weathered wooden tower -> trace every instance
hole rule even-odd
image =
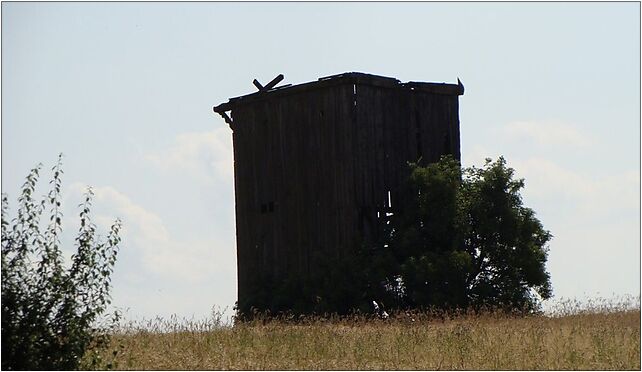
[[[361,242],[371,241],[376,237],[378,223],[383,215],[404,208],[403,182],[408,173],[407,162],[422,159],[421,163],[433,162],[446,153],[460,159],[460,142],[458,98],[464,91],[463,85],[414,82],[402,83],[396,79],[360,73],[344,73],[301,85],[275,87],[284,76],[279,76],[264,87],[255,80],[258,92],[234,98],[213,108],[233,129],[239,304],[250,301],[252,291],[260,288],[262,283],[277,282],[287,277],[304,277],[318,268],[314,259],[318,254],[340,256]]]

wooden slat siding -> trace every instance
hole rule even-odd
[[[354,173],[353,186],[355,198],[355,206],[357,210],[357,225],[359,234],[363,236],[365,229],[362,216],[365,203],[365,174],[364,169],[365,165],[366,143],[366,132],[365,127],[361,125],[362,121],[361,104],[362,98],[360,95],[360,86],[354,84],[350,84],[350,90],[353,92],[350,102],[352,114],[352,123],[354,130],[353,146],[354,158]],[[356,95],[354,93],[356,88]]]
[[[367,166],[368,170],[368,197],[366,201],[368,209],[369,225],[369,240],[371,241],[377,238],[377,222],[378,224],[377,212],[379,209],[379,191],[381,188],[381,173],[378,171],[381,166],[382,153],[380,140],[382,135],[380,118],[376,109],[376,92],[375,87],[368,85],[363,85],[362,88],[365,92],[364,109],[367,113],[366,119],[370,128],[370,135],[368,139],[369,145],[368,147],[369,157]]]
[[[373,191],[374,181],[372,176],[373,172],[372,168],[376,160],[374,154],[375,125],[371,117],[370,103],[372,99],[371,90],[365,85],[357,85],[358,99],[358,124],[359,130],[364,132],[364,141],[362,170],[363,174],[363,209],[361,218],[364,228],[364,237],[367,243],[370,244],[373,231],[372,206]]]
[[[350,207],[352,216],[352,224],[354,228],[352,233],[355,243],[361,244],[362,231],[360,228],[360,209],[362,194],[359,188],[360,170],[362,157],[359,152],[360,146],[361,131],[357,123],[357,110],[358,106],[354,106],[353,100],[358,99],[358,95],[353,95],[353,87],[351,83],[346,88],[346,92],[348,103],[346,108],[349,112],[351,125],[351,132],[352,136],[349,146],[351,146],[350,150],[352,154],[352,166],[350,178],[350,192],[352,196]]]
[[[343,87],[343,109],[344,125],[348,128],[345,146],[346,150],[349,155],[348,170],[346,176],[346,188],[348,196],[346,203],[344,212],[349,223],[346,227],[349,238],[348,244],[350,249],[357,249],[360,240],[359,235],[359,223],[358,198],[356,186],[357,169],[359,158],[357,154],[358,148],[358,128],[356,125],[356,112],[352,102],[353,100],[353,91],[352,84],[345,84]]]
[[[273,100],[271,109],[274,120],[272,124],[274,135],[275,146],[273,148],[274,155],[276,156],[276,166],[275,173],[276,179],[274,197],[274,210],[272,213],[274,220],[274,229],[277,235],[275,237],[276,260],[277,272],[277,279],[281,280],[283,277],[287,276],[289,258],[286,243],[286,232],[284,229],[284,223],[286,210],[284,209],[282,204],[285,199],[286,171],[288,164],[284,156],[284,119],[282,113],[282,100]]]
[[[388,154],[392,151],[391,146],[391,132],[389,127],[391,124],[387,119],[387,113],[390,103],[387,99],[388,97],[388,89],[379,89],[375,88],[375,99],[371,104],[376,117],[376,122],[379,128],[377,135],[377,165],[376,172],[378,179],[375,198],[377,205],[376,209],[379,214],[376,225],[380,225],[384,219],[383,213],[387,202],[387,192],[390,183],[389,158]],[[378,233],[379,229],[377,227],[377,238],[379,238]]]
[[[387,121],[390,129],[390,136],[389,140],[390,144],[390,149],[388,153],[388,171],[390,175],[390,180],[387,189],[390,190],[392,206],[391,212],[395,208],[398,197],[398,191],[400,179],[400,175],[403,170],[403,161],[406,157],[407,145],[403,142],[404,134],[407,130],[409,124],[403,117],[401,105],[403,105],[403,91],[399,90],[389,90],[388,97],[390,104],[386,106]]]
[[[291,250],[291,257],[294,265],[295,275],[302,275],[307,269],[307,261],[303,249],[303,238],[305,233],[303,230],[303,219],[306,217],[300,204],[301,200],[301,185],[303,185],[304,166],[301,162],[300,150],[304,145],[300,135],[303,131],[302,124],[303,118],[301,117],[300,106],[301,96],[287,99],[287,121],[288,125],[285,137],[289,148],[288,157],[291,165],[290,169],[294,171],[289,174],[288,182],[289,206],[290,210],[288,223],[291,230],[288,233],[292,245]],[[294,141],[293,138],[300,138]]]
[[[400,160],[404,157],[407,146],[402,143],[401,139],[408,125],[403,119],[400,106],[404,102],[401,100],[402,90],[388,90],[388,95],[387,99],[391,103],[384,106],[389,128],[389,140],[388,165],[389,181],[386,189],[390,191],[390,197],[393,209],[396,200],[401,168]],[[386,194],[386,200],[388,195]]]
[[[238,261],[238,270],[239,284],[238,288],[239,300],[246,299],[255,283],[251,274],[259,272],[254,237],[255,233],[251,227],[256,217],[256,200],[252,184],[254,179],[253,132],[253,113],[251,109],[246,108],[242,110],[238,110],[233,113],[233,117],[240,125],[235,127],[234,136],[235,160],[235,191],[238,202],[236,206]]]
[[[448,138],[450,126],[449,118],[448,97],[446,96],[439,96],[439,98],[435,97],[439,108],[439,116],[435,122],[438,125],[432,125],[438,127],[438,137],[435,139],[438,145],[435,152],[434,157],[435,161],[437,161],[441,155],[447,152],[447,145],[446,141],[451,142]]]
[[[267,263],[269,251],[268,231],[269,227],[267,225],[269,221],[265,213],[261,210],[268,196],[269,188],[268,176],[269,162],[267,143],[268,143],[267,134],[264,111],[263,108],[265,102],[257,102],[253,107],[254,119],[253,124],[255,132],[253,137],[254,143],[254,168],[256,176],[253,180],[253,187],[257,196],[256,204],[259,211],[254,228],[257,235],[255,239],[258,244],[260,251],[260,259],[259,272],[263,274],[266,280],[271,277]]]
[[[448,141],[449,128],[449,124],[448,101],[447,96],[440,96],[437,100],[437,105],[439,108],[439,118],[435,122],[438,129],[438,138],[435,140],[438,141],[437,151],[435,151],[434,156],[436,162],[447,150],[447,146],[446,141]]]
[[[337,133],[338,109],[333,102],[337,91],[333,87],[325,90],[318,97],[318,104],[313,112],[318,129],[317,134],[320,138],[321,148],[317,160],[319,195],[318,205],[313,208],[319,217],[317,247],[317,251],[323,257],[336,255],[339,238],[336,223],[336,209],[339,195],[337,193],[340,172],[338,163],[337,144]],[[318,114],[323,111],[323,116]]]
[[[432,105],[433,101],[428,95],[421,92],[414,93],[419,95],[421,104],[419,108],[420,126],[422,134],[421,138],[422,142],[422,147],[423,159],[422,164],[425,165],[433,161],[434,140],[436,135],[436,128],[432,125],[429,124],[435,121],[433,120],[437,114],[437,111],[433,109]]]
[[[364,223],[363,213],[364,213],[366,204],[365,200],[366,194],[366,182],[367,140],[367,127],[363,121],[362,104],[363,98],[360,85],[354,84],[350,84],[353,92],[352,98],[350,103],[352,111],[352,121],[355,133],[353,142],[355,151],[354,184],[354,190],[356,199],[357,217],[357,225],[362,236],[365,236],[366,230]],[[356,88],[356,94],[353,93]]]
[[[295,267],[294,256],[294,247],[291,235],[292,228],[291,224],[293,219],[289,196],[289,178],[292,164],[295,159],[288,158],[288,139],[286,135],[289,131],[289,126],[287,101],[283,100],[278,100],[276,104],[278,119],[279,117],[278,126],[280,165],[279,184],[275,204],[275,210],[278,215],[280,238],[278,243],[278,247],[282,252],[282,264],[283,270],[282,274],[287,277]]]
[[[345,178],[347,157],[343,150],[343,144],[345,140],[345,130],[344,125],[345,121],[342,114],[342,105],[338,101],[341,97],[341,84],[332,89],[332,95],[326,99],[327,103],[334,107],[333,128],[334,126],[334,144],[333,148],[334,156],[333,164],[331,166],[331,172],[333,173],[335,186],[334,191],[334,200],[332,211],[332,218],[336,233],[334,241],[334,245],[335,256],[342,257],[346,239],[345,232],[345,223],[342,217],[341,209],[345,205],[346,191],[344,186],[346,182]]]
[[[386,190],[388,185],[388,179],[389,175],[388,168],[388,163],[386,156],[389,151],[389,144],[387,125],[385,118],[385,112],[387,105],[382,106],[380,103],[384,102],[385,92],[381,89],[375,89],[375,100],[371,103],[378,129],[376,142],[377,158],[377,166],[375,172],[377,179],[375,199],[377,203],[377,211],[379,215],[377,223],[380,223],[387,196]]]
[[[450,125],[451,125],[451,131],[453,134],[452,139],[452,143],[455,149],[454,154],[455,158],[461,161],[461,150],[460,146],[461,142],[459,111],[459,103],[458,96],[452,96],[450,99],[452,103],[451,110],[452,117]]]
[[[323,253],[321,250],[321,245],[325,236],[322,236],[322,230],[325,218],[319,209],[323,201],[324,196],[323,194],[326,190],[324,170],[326,163],[322,161],[327,150],[325,143],[326,138],[322,134],[325,129],[325,124],[318,120],[319,100],[322,100],[324,90],[319,91],[308,92],[304,95],[308,98],[304,105],[305,109],[305,121],[307,128],[307,136],[310,142],[306,152],[307,186],[308,193],[302,202],[302,206],[305,208],[310,224],[308,228],[309,247],[308,245],[310,264],[310,274],[316,273],[316,258]]]
[[[273,211],[268,213],[272,234],[272,264],[274,267],[274,276],[277,280],[282,277],[285,271],[283,253],[281,250],[281,219],[278,202],[280,200],[279,195],[283,165],[279,153],[280,145],[281,119],[279,113],[278,106],[281,100],[271,100],[266,108],[267,119],[270,142],[269,146],[271,165],[270,174],[271,192],[271,196],[269,200],[273,206]]]
[[[349,144],[352,160],[352,165],[350,177],[351,178],[349,186],[352,197],[351,203],[352,211],[352,223],[355,229],[353,230],[355,235],[362,236],[363,232],[362,226],[360,222],[360,209],[363,205],[362,182],[362,153],[363,134],[358,125],[358,106],[354,105],[354,100],[358,100],[358,95],[354,94],[353,84],[349,83],[347,86],[346,99],[348,102],[346,109],[348,110],[350,117],[349,121],[351,130],[351,140]]]
[[[398,110],[397,99],[400,92],[396,89],[388,89],[385,98],[389,103],[383,107],[387,132],[386,142],[388,143],[386,155],[386,172],[388,176],[386,187],[386,192],[384,196],[384,203],[386,212],[390,211],[388,203],[388,192],[389,190],[393,200],[393,195],[396,189],[397,179],[397,166],[396,162],[397,156],[400,151],[398,138],[400,130],[405,124],[400,121],[400,116]]]
[[[349,212],[351,209],[353,195],[351,193],[352,180],[350,176],[352,172],[352,153],[350,148],[352,129],[350,110],[346,102],[347,95],[346,95],[348,83],[337,87],[332,102],[336,108],[337,116],[336,120],[338,145],[337,148],[337,161],[340,167],[339,178],[339,187],[337,191],[339,193],[338,204],[335,209],[336,213],[336,222],[339,229],[339,233],[338,237],[339,241],[339,256],[343,257],[347,251],[352,249],[353,245],[351,236],[355,233],[352,224],[352,218]]]
[[[297,253],[296,255],[303,275],[306,275],[309,270],[309,247],[306,241],[308,233],[308,225],[309,221],[308,211],[303,204],[304,198],[304,190],[308,188],[306,176],[307,169],[305,148],[309,145],[305,134],[307,130],[303,113],[306,98],[303,94],[292,99],[291,113],[293,113],[292,131],[288,141],[295,144],[293,147],[292,157],[295,161],[297,171],[296,176],[293,180],[292,190],[293,202],[295,206],[297,220],[294,225],[296,229],[294,233],[296,237]]]
[[[257,189],[257,193],[259,196],[258,203],[263,207],[270,198],[271,181],[270,172],[271,165],[270,158],[268,125],[265,114],[265,101],[257,105],[255,109],[256,119],[254,123],[256,130],[256,140],[257,144],[255,153],[257,177],[254,184]],[[272,233],[270,230],[270,217],[268,213],[261,213],[259,216],[259,225],[256,227],[259,232],[258,240],[261,248],[261,266],[260,270],[268,280],[272,278],[272,269],[269,265],[270,257],[272,255],[271,248]]]
[[[418,108],[419,110],[419,125],[421,129],[422,153],[423,153],[422,165],[425,165],[432,161],[433,157],[433,143],[435,136],[435,128],[429,123],[434,122],[434,118],[437,113],[432,106],[433,100],[431,100],[429,95],[421,92],[414,93],[418,96],[420,104]]]
[[[340,175],[339,204],[336,209],[337,217],[337,223],[341,231],[339,239],[340,241],[339,253],[342,258],[347,251],[354,249],[354,235],[357,230],[353,219],[354,203],[353,175],[354,161],[353,150],[351,146],[354,128],[352,124],[351,115],[351,101],[352,89],[350,84],[344,84],[336,88],[333,103],[337,110],[337,126],[338,128],[337,137],[339,141],[338,152],[338,161],[341,167]]]
[[[403,119],[399,122],[405,123],[405,133],[400,133],[400,142],[404,149],[404,155],[398,161],[399,168],[398,179],[398,186],[397,196],[395,204],[398,211],[404,207],[403,202],[407,197],[408,194],[405,188],[405,178],[409,173],[408,162],[413,162],[417,160],[415,137],[415,126],[413,120],[414,116],[412,94],[407,91],[399,93],[400,104],[398,109],[402,112],[400,116]]]
[[[340,173],[339,203],[336,208],[336,212],[337,224],[340,230],[339,239],[340,244],[339,251],[339,257],[343,257],[352,246],[351,242],[352,220],[349,210],[350,200],[352,198],[351,189],[352,181],[350,177],[352,169],[352,153],[350,149],[352,126],[350,112],[346,104],[346,83],[338,87],[332,102],[337,109],[337,127],[338,125],[337,137],[339,141],[338,150],[338,156],[342,169]]]
[[[264,259],[265,249],[262,237],[264,228],[260,208],[263,197],[262,192],[262,188],[258,186],[262,176],[263,167],[261,159],[263,150],[262,145],[262,137],[261,126],[258,124],[261,119],[258,114],[258,107],[259,101],[251,106],[250,112],[251,144],[252,164],[251,168],[252,172],[249,182],[253,198],[253,202],[248,213],[250,234],[255,252],[256,272],[265,275],[264,264]],[[264,278],[259,279],[264,281]]]
[[[309,94],[302,94],[303,99],[298,108],[301,113],[301,117],[299,137],[302,141],[301,153],[298,158],[302,161],[303,168],[301,169],[303,182],[301,184],[303,187],[299,194],[299,205],[303,210],[303,240],[301,248],[305,254],[308,268],[308,273],[313,269],[312,260],[314,251],[312,234],[314,234],[318,221],[318,217],[311,206],[316,204],[318,197],[318,190],[316,180],[317,174],[309,166],[314,163],[314,156],[319,150],[316,133],[314,133],[315,127],[309,123],[311,98]]]
[[[332,125],[331,121],[321,119],[318,112],[325,107],[325,98],[328,93],[328,89],[318,91],[311,97],[312,103],[311,110],[308,111],[310,118],[309,122],[313,125],[314,129],[315,140],[318,146],[316,151],[311,151],[313,157],[309,165],[309,172],[314,175],[313,182],[315,189],[315,203],[309,206],[311,213],[315,216],[316,222],[315,230],[311,238],[311,245],[314,247],[315,257],[322,257],[326,255],[331,248],[332,240],[333,236],[329,232],[333,226],[330,220],[328,211],[331,207],[332,200],[331,195],[333,187],[333,179],[329,170],[329,166],[332,161],[331,146],[333,141],[332,134]],[[318,273],[317,261],[316,258],[312,263],[313,271]]]
[[[253,223],[258,222],[255,213],[256,206],[258,202],[258,197],[253,186],[256,175],[254,170],[255,166],[255,158],[254,154],[255,150],[254,136],[254,114],[251,107],[247,107],[244,111],[245,122],[243,123],[246,128],[245,132],[246,138],[246,147],[245,151],[246,155],[246,173],[244,179],[242,180],[245,197],[248,201],[246,208],[243,212],[244,223],[246,227],[244,233],[247,237],[249,241],[249,245],[246,253],[250,262],[250,266],[251,270],[258,273],[259,267],[259,256],[257,252],[256,241],[255,236],[256,232],[252,227]],[[248,281],[251,281],[250,275],[248,272]]]
[[[286,100],[288,104],[288,133],[286,133],[287,144],[290,149],[288,156],[292,161],[289,189],[290,196],[289,201],[291,210],[290,219],[292,229],[289,233],[292,238],[293,246],[292,259],[301,271],[307,266],[307,261],[302,253],[303,245],[303,219],[307,217],[302,209],[300,205],[301,195],[301,188],[296,185],[303,185],[304,165],[300,156],[300,148],[304,145],[300,133],[303,133],[301,112],[300,107],[301,96],[297,96]],[[299,140],[292,140],[294,139],[299,138]]]
[[[289,141],[296,143],[292,156],[296,160],[297,176],[296,185],[293,185],[293,193],[295,206],[299,220],[297,224],[297,240],[298,250],[297,255],[305,274],[309,269],[309,247],[306,242],[310,220],[307,208],[303,205],[305,198],[305,191],[312,192],[308,188],[308,182],[307,155],[304,151],[306,147],[310,146],[308,142],[309,130],[306,124],[307,118],[303,109],[305,107],[307,96],[303,94],[293,98],[294,103],[292,110],[296,119]]]
[[[382,174],[379,170],[382,165],[382,152],[380,139],[382,135],[382,127],[378,110],[376,110],[375,102],[377,101],[377,90],[373,87],[369,85],[363,85],[367,93],[366,109],[368,113],[368,119],[372,127],[370,142],[371,160],[369,164],[370,190],[370,199],[367,201],[371,209],[370,213],[372,220],[371,228],[372,238],[376,237],[377,230],[376,226],[378,222],[377,217],[377,212],[379,208],[379,200],[378,196],[381,182]]]
[[[375,87],[368,85],[363,85],[368,93],[365,109],[368,113],[367,121],[368,119],[372,128],[371,133],[369,150],[371,159],[368,165],[370,190],[368,203],[369,207],[369,215],[371,219],[371,236],[374,240],[377,234],[377,225],[378,221],[377,214],[380,202],[379,193],[382,175],[379,171],[382,159],[380,137],[381,139],[381,125],[378,113],[375,106],[376,98],[376,92]]]
[[[336,210],[338,203],[338,186],[340,170],[340,165],[338,161],[337,146],[337,119],[339,116],[337,112],[338,108],[334,106],[334,100],[335,90],[334,87],[326,89],[320,98],[321,108],[329,114],[323,118],[319,117],[319,123],[323,123],[319,135],[323,137],[324,157],[320,160],[320,168],[323,172],[320,184],[325,185],[318,211],[323,217],[320,231],[323,236],[320,250],[324,256],[336,256],[338,248],[339,240],[338,231],[336,221]]]
[[[247,168],[244,166],[245,162],[245,145],[244,141],[245,137],[243,133],[244,128],[238,128],[233,131],[234,174],[235,194],[236,241],[237,247],[237,295],[239,299],[246,298],[247,294],[247,290],[246,271],[248,266],[245,249],[247,247],[244,223],[243,219],[244,215],[242,211],[247,200],[242,190],[240,181],[244,176],[243,174]],[[233,120],[243,121],[242,114],[234,112],[233,115]]]
[[[306,139],[308,144],[302,150],[304,153],[306,178],[305,187],[303,191],[303,198],[300,202],[305,211],[307,217],[304,223],[308,223],[305,236],[306,242],[304,249],[308,252],[307,254],[309,274],[316,272],[316,257],[321,254],[319,244],[319,240],[322,229],[323,217],[318,209],[322,201],[322,193],[325,187],[321,184],[322,180],[323,164],[320,163],[325,149],[323,142],[326,139],[321,135],[322,129],[316,117],[315,112],[318,108],[319,95],[323,93],[323,90],[307,92],[304,96],[306,99],[301,106],[303,112],[305,131],[302,136]]]
[[[280,268],[277,262],[279,262],[279,257],[275,243],[278,239],[278,232],[276,228],[276,219],[274,209],[271,213],[269,210],[269,202],[273,203],[276,198],[277,167],[276,158],[276,133],[278,129],[275,128],[275,123],[273,115],[273,110],[274,100],[264,103],[263,107],[265,120],[262,124],[264,126],[267,156],[268,166],[265,172],[265,182],[268,186],[267,189],[267,194],[263,203],[267,203],[268,212],[264,215],[266,220],[266,227],[270,230],[265,232],[267,240],[266,248],[268,249],[267,260],[267,267],[271,274],[272,279],[276,279],[279,274]]]
[[[434,101],[426,94],[420,93],[416,93],[421,95],[422,101],[422,105],[420,109],[420,118],[421,120],[420,125],[422,129],[422,135],[424,160],[423,164],[425,165],[433,160],[433,156],[434,142],[436,134],[436,128],[432,125],[429,124],[433,122],[438,112],[432,107]]]
[[[421,120],[420,125],[422,129],[423,137],[422,135],[424,159],[423,165],[426,165],[434,160],[434,148],[435,138],[437,135],[437,128],[430,124],[435,122],[438,115],[438,107],[433,107],[434,101],[430,95],[419,92],[415,94],[420,94],[422,101],[422,105],[420,109],[420,116]]]
[[[332,116],[328,118],[329,130],[328,137],[330,140],[328,143],[329,148],[328,159],[326,166],[327,173],[331,180],[330,190],[330,194],[326,194],[327,200],[324,200],[323,204],[327,205],[326,214],[328,221],[328,232],[327,244],[324,248],[327,255],[339,257],[342,243],[342,233],[338,213],[338,209],[341,204],[343,196],[341,193],[342,186],[343,166],[340,153],[341,139],[339,138],[340,132],[341,108],[335,104],[336,97],[339,93],[339,85],[327,90],[323,98],[323,104],[324,110],[332,112]]]
[[[297,178],[296,160],[293,156],[295,143],[290,140],[289,135],[294,129],[296,118],[292,113],[293,109],[291,100],[281,99],[278,102],[278,111],[280,120],[278,128],[279,132],[281,155],[281,185],[278,192],[279,214],[281,237],[279,244],[279,248],[283,251],[284,267],[284,275],[287,276],[294,273],[300,266],[297,247],[298,243],[296,235],[298,217],[295,203],[293,201],[293,193],[291,180]]]
[[[401,122],[407,123],[405,127],[406,131],[401,139],[402,143],[406,148],[404,156],[400,159],[398,164],[400,167],[401,172],[398,173],[398,194],[394,205],[397,214],[403,211],[407,208],[408,193],[403,175],[408,173],[407,162],[416,162],[419,156],[417,149],[417,130],[418,108],[419,103],[417,95],[413,92],[408,90],[400,93],[400,99],[404,102],[400,105],[400,109],[404,111]]]

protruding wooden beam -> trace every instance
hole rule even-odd
[[[280,74],[271,81],[264,87],[264,90],[269,90],[273,88],[280,82],[284,79],[284,75],[282,74]]]
[[[223,103],[217,106],[213,107],[213,111],[217,113],[218,113],[231,110],[230,104],[228,101],[227,103]]]
[[[256,78],[255,80],[254,78],[253,83],[257,88],[260,91],[264,91],[265,89]]]
[[[224,105],[220,105],[218,106],[213,108],[213,111],[219,114],[230,127],[233,131],[233,121],[227,113],[221,106],[223,106]]]
[[[220,114],[224,119],[226,123],[232,127],[233,123],[232,119],[230,118],[226,112],[221,112]]]
[[[253,80],[253,84],[258,88],[260,92],[265,92],[273,88],[280,82],[284,79],[284,78],[283,74],[280,74],[276,77],[266,85],[264,86],[256,79]]]
[[[461,82],[459,78],[457,78],[457,81],[459,89],[459,95],[463,95],[464,93],[464,86],[462,82]]]

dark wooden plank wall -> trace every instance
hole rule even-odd
[[[280,280],[291,274],[301,276],[315,269],[315,257],[319,255],[335,255],[352,245],[356,215],[353,211],[352,164],[349,160],[352,155],[352,85],[339,85],[276,99],[251,102],[233,112],[234,128],[235,177],[239,289],[239,298],[247,294],[249,284],[267,279]]]
[[[356,86],[356,108],[358,135],[356,160],[357,203],[363,219],[359,224],[363,235],[368,241],[376,238],[377,225],[384,213],[395,210],[405,202],[403,184],[408,174],[407,162],[422,159],[422,164],[437,161],[442,154],[451,153],[459,160],[459,124],[457,106],[458,96],[432,94],[418,90],[394,89],[363,84]],[[448,147],[444,140],[448,139]],[[388,201],[388,191],[391,195]]]
[[[301,277],[317,269],[318,258],[323,255],[340,256],[359,241],[373,241],[381,216],[389,210],[388,195],[390,190],[393,210],[404,202],[402,184],[407,174],[406,162],[417,160],[420,152],[425,162],[435,161],[449,149],[459,159],[458,96],[432,94],[416,90],[381,87],[365,84],[354,84],[348,80],[344,83],[290,95],[249,102],[233,110],[239,300],[246,298],[251,285],[259,285],[267,279],[278,281],[288,276]]]

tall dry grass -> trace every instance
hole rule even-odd
[[[112,338],[112,350],[120,350],[114,355],[106,351],[105,360],[111,359],[116,369],[259,369],[281,370],[286,369],[446,369],[450,370],[467,369],[557,369],[640,370],[640,313],[638,300],[637,310],[618,306],[559,310],[546,316],[511,317],[501,313],[465,314],[450,316],[422,313],[401,313],[388,320],[354,317],[323,319],[308,319],[298,322],[261,319],[232,326],[221,324],[220,319],[212,322],[180,322],[176,319],[150,321],[144,324],[130,324]]]

